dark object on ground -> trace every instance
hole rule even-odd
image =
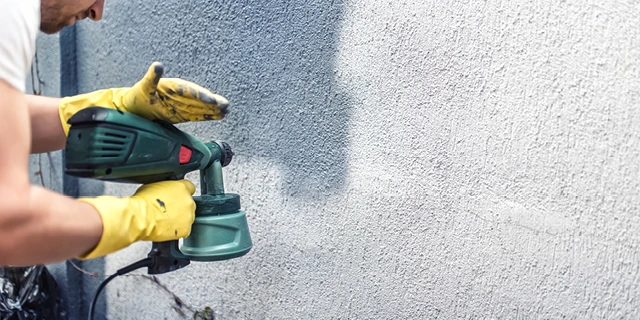
[[[68,318],[64,300],[60,289],[57,283],[45,266],[34,266],[30,267],[22,267],[0,268],[0,320],[67,320]]]

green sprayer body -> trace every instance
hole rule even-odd
[[[176,270],[188,265],[190,261],[219,261],[243,256],[251,250],[252,243],[245,212],[241,210],[239,195],[224,192],[222,169],[232,161],[233,153],[226,142],[203,142],[168,123],[148,120],[134,114],[101,107],[91,107],[80,111],[69,119],[70,128],[65,146],[65,173],[72,176],[122,183],[144,184],[161,181],[183,179],[188,172],[200,171],[201,195],[193,197],[196,204],[196,216],[190,236],[184,239],[182,247],[178,248],[178,241],[154,243],[149,256],[157,258],[156,266],[148,268],[151,275]]]

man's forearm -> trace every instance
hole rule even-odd
[[[55,135],[55,126],[48,122],[56,123],[61,128],[60,121],[55,118],[56,109],[54,99],[50,98],[34,99],[30,96],[32,114],[24,94],[4,81],[0,80],[0,154],[0,198],[3,202],[0,206],[0,266],[11,265],[29,265],[60,261],[87,253],[98,244],[102,234],[102,217],[94,207],[85,203],[31,184],[28,173],[28,162],[30,146],[32,138],[30,127],[35,127],[38,134],[34,139],[53,139],[45,134]],[[38,124],[30,126],[32,116],[46,128],[38,128]]]
[[[57,262],[85,254],[98,244],[102,233],[102,221],[100,216],[92,205],[64,196],[37,186],[30,186],[29,197],[21,197],[22,204],[13,205],[0,211],[0,234],[3,240],[0,244],[0,265],[24,266]],[[1,212],[10,210],[14,212]]]
[[[31,95],[26,95],[26,100],[29,111],[31,127],[31,153],[41,153],[59,150],[64,148],[66,139],[60,120],[58,108],[60,98],[47,97]]]

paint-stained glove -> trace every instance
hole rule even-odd
[[[137,241],[149,241],[160,242],[184,238],[190,235],[195,216],[196,205],[192,197],[195,191],[195,187],[189,180],[179,180],[177,181],[163,181],[142,185],[133,196],[120,198],[109,196],[80,198],[77,200],[86,202],[94,206],[101,216],[103,223],[103,232],[98,244],[89,252],[79,257],[79,259],[90,259],[106,255],[127,247]]]
[[[165,68],[159,62],[155,62],[149,67],[145,76],[132,87],[104,89],[80,95],[62,98],[59,107],[59,116],[66,136],[71,126],[67,123],[69,118],[82,109],[94,106],[109,108],[136,114],[150,120],[161,120],[171,123],[176,123],[223,119],[227,113],[228,101],[222,96],[214,93],[194,83],[179,78],[161,78]]]

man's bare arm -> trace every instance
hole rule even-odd
[[[41,153],[59,150],[65,148],[66,137],[60,122],[58,107],[61,98],[58,98],[30,95],[25,95],[30,117],[31,131],[31,153]]]
[[[41,100],[44,104],[35,106],[35,113],[31,113],[31,119],[35,119],[36,124],[30,123],[30,109],[23,94],[0,79],[0,166],[0,228],[0,265],[34,265],[60,261],[81,255],[91,250],[99,242],[103,227],[100,215],[93,206],[31,184],[28,175],[28,159],[30,150],[49,150],[64,144],[62,127],[58,130],[51,122],[59,124],[59,120],[51,115],[57,108],[47,108],[47,100]],[[32,137],[39,142],[32,148]]]

